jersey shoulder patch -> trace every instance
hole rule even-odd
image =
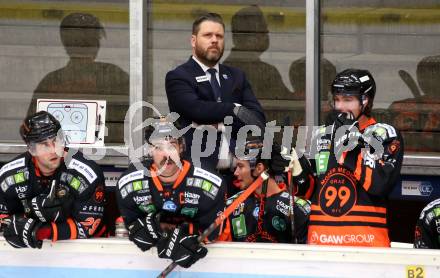
[[[419,219],[423,219],[427,213],[428,213],[437,209],[434,213],[438,213],[440,217],[440,198],[431,202],[423,208],[423,209],[420,215]]]
[[[377,123],[375,124],[367,127],[364,133],[369,134],[375,133],[375,135],[381,137],[383,141],[384,140],[391,138],[395,138],[397,137],[397,133],[396,129],[392,126],[384,123]]]
[[[196,176],[201,177],[209,181],[210,181],[218,186],[220,186],[222,182],[222,179],[218,176],[210,172],[198,167],[194,167],[194,171],[193,175]]]
[[[72,169],[75,170],[80,173],[87,179],[90,184],[94,182],[97,178],[97,174],[95,172],[90,166],[85,163],[73,158],[72,158],[70,162],[67,167],[68,169]]]
[[[120,189],[125,185],[130,182],[136,180],[140,180],[144,178],[144,172],[143,170],[139,170],[137,171],[131,172],[123,176],[119,179],[118,184],[119,189]]]
[[[5,172],[25,166],[25,157],[23,157],[18,159],[17,159],[10,162],[6,164],[2,167],[1,166],[0,173],[0,178]]]

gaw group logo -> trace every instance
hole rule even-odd
[[[344,245],[359,245],[371,243],[375,240],[375,236],[371,234],[339,234],[333,235],[323,234],[319,234],[315,231],[313,231],[309,238],[309,244],[326,244],[339,245],[337,244]]]

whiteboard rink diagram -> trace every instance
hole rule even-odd
[[[54,116],[59,121],[68,140],[69,144],[86,144],[103,145],[103,129],[105,121],[105,111],[106,101],[94,100],[77,100],[37,99],[37,111],[45,110]]]

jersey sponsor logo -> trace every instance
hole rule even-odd
[[[286,230],[287,226],[285,220],[281,218],[278,216],[274,216],[272,219],[272,226],[278,231],[282,232]]]
[[[252,213],[252,214],[255,219],[258,219],[259,213],[259,207],[255,207]]]
[[[309,237],[309,244],[331,244],[336,245],[340,244],[355,245],[373,243],[375,239],[375,236],[371,234],[343,234],[337,235],[319,234],[314,230]]]
[[[311,209],[310,202],[306,200],[299,198],[295,198],[295,203],[300,210],[306,215],[309,215],[311,213]]]
[[[80,161],[76,159],[72,159],[69,164],[68,167],[69,169],[73,169],[77,171],[83,175],[87,179],[89,183],[93,183],[97,178],[97,176],[96,174],[91,167]]]
[[[163,205],[162,209],[167,211],[174,212],[178,209],[177,208],[176,204],[172,201],[168,200],[163,203]]]
[[[244,203],[240,203],[240,204],[233,212],[233,216],[237,216],[241,214],[242,212],[243,214],[245,204]],[[235,198],[231,199],[228,199],[228,202],[230,201],[232,203]],[[228,203],[226,204],[229,205]]]
[[[200,195],[198,194],[185,191],[186,192],[181,192],[179,195],[180,199],[179,197],[180,204],[191,204],[198,205],[199,203]]]
[[[81,185],[81,183],[77,178],[73,177],[69,185],[76,190],[78,190]]]
[[[320,152],[324,150],[328,150],[330,149],[331,141],[332,140],[322,138],[317,140],[317,151]]]
[[[323,213],[327,215],[336,217],[346,215],[356,203],[357,197],[355,178],[350,171],[342,167],[337,167],[330,170],[321,182],[322,187],[319,193],[318,203]]]
[[[122,199],[124,199],[128,194],[128,193],[125,188],[122,188],[120,191]]]
[[[209,192],[211,189],[213,185],[208,181],[204,180],[201,187],[204,191]]]
[[[15,184],[15,182],[13,176],[8,176],[5,180],[8,185],[11,186]]]
[[[17,194],[17,197],[20,199],[25,199],[27,196],[28,186],[26,185],[22,186],[17,186],[16,185],[15,190]]]
[[[315,155],[316,167],[318,174],[321,174],[326,172],[327,171],[329,156],[330,158],[330,152],[326,151],[325,152],[321,152]]]
[[[198,208],[193,208],[183,207],[181,210],[181,214],[184,215],[185,215],[191,218],[194,218],[198,210]]]
[[[1,189],[4,191],[2,192],[6,192],[9,187],[10,186],[6,183],[5,179],[3,182],[2,180],[0,187],[1,185]]]
[[[118,182],[119,189],[120,188],[121,188],[126,184],[131,181],[143,179],[144,175],[144,171],[143,170],[139,170],[134,172],[133,172],[123,177],[122,176]]]
[[[194,175],[197,176],[204,178],[219,186],[221,185],[222,179],[216,175],[208,171],[202,169],[198,167],[195,167],[194,170]]]
[[[194,178],[187,178],[186,183],[187,186],[192,186],[194,182]]]
[[[290,208],[289,205],[279,200],[277,200],[276,209],[277,210],[283,214],[287,216],[288,215],[289,215]]]
[[[280,197],[285,198],[290,198],[290,194],[287,192],[282,192],[280,196]]]
[[[233,218],[232,218],[231,222],[233,230],[233,233],[236,238],[244,237],[247,235],[247,231],[245,218],[243,214],[242,213],[239,217]]]
[[[142,204],[138,206],[139,209],[144,212],[148,214],[150,213],[154,213],[156,212],[156,208],[153,204],[145,205]]]
[[[25,176],[23,172],[19,172],[21,173],[18,173],[14,175],[14,179],[16,184],[21,183],[25,181]]]
[[[420,219],[423,219],[425,214],[426,213],[433,207],[437,206],[435,205],[440,205],[440,198],[438,199],[437,199],[429,203],[422,211],[420,215]]]
[[[203,180],[201,179],[195,178],[194,181],[193,185],[194,187],[198,187],[200,188],[202,186]]]
[[[136,181],[134,181],[133,184],[133,191],[139,191],[143,189],[142,181],[138,180]]]
[[[18,159],[10,162],[4,165],[0,170],[0,177],[2,176],[4,172],[21,167],[24,167],[25,165],[25,157]]]
[[[151,203],[152,196],[151,195],[148,195],[144,196],[135,196],[134,195],[133,200],[136,204],[136,205],[140,205],[141,204],[146,205]]]

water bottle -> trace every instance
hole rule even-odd
[[[115,222],[115,237],[122,238],[128,237],[128,231],[126,228],[122,217],[121,216],[117,218]]]

